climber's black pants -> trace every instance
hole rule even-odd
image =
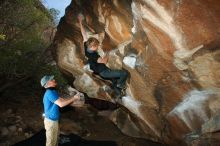
[[[98,74],[102,77],[106,79],[108,79],[112,81],[113,85],[113,87],[122,88],[120,89],[125,88],[125,86],[126,80],[128,76],[128,72],[125,70],[115,70],[107,69]]]

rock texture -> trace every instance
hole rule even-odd
[[[210,143],[216,143],[220,141],[219,134],[214,133],[212,138],[212,132],[219,131],[220,86],[220,1],[216,0],[205,0],[201,1],[195,0],[103,0],[94,1],[82,0],[81,1],[73,0],[71,4],[66,9],[65,15],[61,20],[58,26],[56,35],[52,46],[57,64],[64,74],[74,79],[73,85],[79,90],[86,93],[91,97],[114,102],[114,95],[110,92],[104,92],[105,88],[109,88],[109,83],[98,77],[93,75],[86,65],[86,59],[84,54],[82,38],[77,20],[77,16],[80,12],[85,16],[84,23],[86,26],[88,35],[97,37],[101,43],[99,50],[101,55],[106,51],[110,51],[110,60],[108,64],[109,68],[126,69],[131,74],[127,84],[126,96],[122,98],[120,109],[115,111],[111,117],[115,124],[125,133],[129,135],[153,140],[172,145],[202,145],[207,132],[209,132]]]

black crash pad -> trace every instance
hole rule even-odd
[[[102,141],[90,140],[86,140],[78,136],[73,134],[67,135],[63,135],[61,134],[59,138],[59,146],[117,146],[117,144],[115,142],[111,141]],[[45,146],[46,138],[45,134],[45,130],[43,129],[31,137],[18,143],[13,145],[14,146]]]

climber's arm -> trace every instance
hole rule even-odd
[[[106,55],[103,57],[99,57],[97,61],[98,63],[102,63],[106,64],[108,61],[108,56]]]
[[[87,34],[84,27],[82,23],[83,19],[83,16],[82,15],[78,15],[78,18],[80,27],[81,33],[83,37],[83,42],[86,42],[88,39]]]

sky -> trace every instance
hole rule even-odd
[[[48,9],[53,8],[54,8],[60,11],[60,13],[58,17],[60,19],[65,13],[65,9],[71,2],[71,0],[42,0],[43,3]]]

